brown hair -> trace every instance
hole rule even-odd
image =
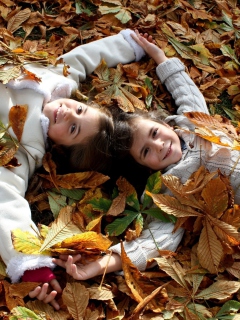
[[[123,158],[129,155],[129,152],[132,146],[134,133],[137,128],[134,122],[138,119],[145,119],[154,121],[165,125],[166,123],[164,122],[165,118],[162,114],[161,110],[147,112],[139,110],[137,110],[133,113],[119,112],[119,113],[114,120],[114,126],[113,147],[113,151],[115,156],[119,158]]]
[[[107,174],[108,169],[111,164],[111,146],[114,129],[113,119],[111,114],[106,108],[99,107],[99,129],[97,133],[89,138],[85,139],[84,143],[72,145],[73,146],[54,145],[50,151],[52,154],[53,159],[56,163],[58,172],[62,174],[65,173],[85,171],[98,171]]]

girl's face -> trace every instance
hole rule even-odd
[[[43,109],[43,113],[50,121],[49,125],[48,136],[52,140],[57,144],[68,146],[76,144],[83,143],[85,139],[97,133],[99,126],[99,113],[98,109],[91,107],[87,105],[71,99],[59,99],[46,104]]]
[[[148,119],[138,118],[134,120],[134,126],[136,126],[136,130],[133,135],[133,144],[130,150],[130,153],[135,160],[139,163],[154,170],[159,170],[164,169],[168,166],[177,162],[181,159],[182,155],[181,146],[179,138],[170,126],[161,124]]]

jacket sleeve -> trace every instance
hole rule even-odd
[[[78,83],[84,81],[87,75],[92,73],[97,67],[100,63],[103,58],[106,62],[108,67],[113,67],[120,63],[125,64],[129,63],[133,61],[137,61],[141,59],[145,54],[144,50],[131,38],[130,34],[135,32],[129,29],[124,29],[118,35],[111,36],[79,46],[67,53],[58,58],[61,59],[70,67],[68,70],[70,73],[69,77],[76,81]],[[62,72],[62,65],[60,65],[56,68],[60,68],[58,72]]]
[[[145,271],[147,264],[147,260],[159,256],[159,250],[166,250],[175,251],[177,248],[182,238],[184,232],[183,229],[178,229],[174,234],[173,232],[174,224],[170,223],[166,223],[159,220],[154,220],[147,226],[149,227],[145,228],[140,236],[134,240],[128,242],[124,240],[124,248],[127,255],[135,266],[137,266],[140,271]],[[120,243],[111,247],[110,249],[117,254],[121,255],[121,250]]]
[[[163,84],[165,84],[167,89],[171,94],[178,108],[177,113],[178,115],[182,115],[185,112],[196,111],[200,112],[209,113],[205,100],[202,94],[198,88],[192,80],[185,71],[185,67],[183,63],[177,58],[171,58],[158,65],[156,71],[159,78]]]

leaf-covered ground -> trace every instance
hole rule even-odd
[[[56,255],[62,252],[73,254],[79,252],[85,257],[95,258],[109,247],[110,241],[119,241],[122,237],[129,240],[140,235],[144,218],[149,214],[164,220],[176,221],[176,227],[183,226],[187,229],[184,238],[176,254],[160,251],[160,257],[155,259],[157,267],[141,274],[122,251],[123,265],[125,276],[112,274],[86,281],[74,281],[60,268],[56,269],[58,278],[64,288],[63,295],[58,297],[62,311],[55,312],[50,306],[27,299],[27,293],[37,284],[25,283],[11,285],[5,275],[4,264],[0,265],[1,282],[0,287],[0,316],[4,319],[212,319],[238,319],[240,307],[239,297],[240,259],[239,243],[240,211],[239,206],[233,204],[232,191],[227,177],[217,174],[213,175],[200,168],[185,186],[174,177],[162,180],[159,173],[152,175],[147,182],[147,193],[142,204],[138,200],[135,188],[122,178],[117,179],[116,187],[111,194],[104,193],[102,186],[108,177],[95,173],[79,173],[68,175],[58,175],[49,153],[44,160],[44,173],[34,176],[29,186],[27,198],[32,208],[34,221],[39,222],[40,237],[30,237],[19,230],[13,231],[13,242],[16,249],[23,252]],[[24,62],[35,61],[44,64],[55,63],[57,57],[79,45],[118,33],[121,29],[130,28],[152,34],[156,42],[165,52],[168,57],[177,56],[184,62],[191,77],[199,87],[207,102],[211,114],[227,116],[232,123],[221,122],[221,118],[215,117],[214,125],[209,118],[200,119],[194,114],[195,124],[201,128],[207,125],[209,140],[214,139],[209,132],[215,126],[231,133],[237,150],[239,146],[239,139],[231,125],[237,125],[239,119],[240,89],[240,3],[236,0],[201,1],[167,0],[132,1],[108,0],[74,1],[66,0],[50,1],[32,0],[22,1],[0,0],[0,60],[2,66],[8,61],[14,61],[14,70],[8,73],[0,71],[0,81],[5,83],[21,74],[37,82],[37,76],[24,71]],[[134,111],[135,107],[151,109],[162,108],[164,113],[173,113],[175,109],[170,96],[156,77],[154,62],[146,57],[139,62],[111,69],[111,78],[104,83],[102,75],[106,67],[104,63],[81,86],[78,98],[84,100],[90,91],[95,101],[106,106],[116,102],[123,110]],[[158,194],[162,182],[172,190],[174,197],[165,198]],[[155,210],[147,210],[152,198],[157,206]],[[205,135],[206,131],[201,130],[197,134]],[[5,164],[0,154],[1,165]],[[63,72],[67,75],[67,67]]]

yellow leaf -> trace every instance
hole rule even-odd
[[[105,251],[110,247],[111,243],[111,241],[106,237],[101,234],[97,234],[97,233],[92,231],[88,231],[81,234],[76,235],[63,241],[62,240],[61,247],[64,248],[78,249],[81,253],[81,250],[89,249],[93,249],[99,251]]]
[[[81,233],[81,230],[73,223],[72,218],[72,213],[74,212],[74,208],[70,206],[68,206],[61,209],[58,216],[56,220],[52,223],[48,233],[40,249],[40,252],[49,248],[55,244],[67,238],[71,237],[76,234]]]
[[[15,250],[26,254],[40,254],[40,247],[41,249],[42,242],[41,240],[29,232],[20,230],[21,229],[16,229],[11,232],[13,244]],[[45,250],[47,251],[42,252],[41,254],[47,255],[51,255],[50,251]]]

